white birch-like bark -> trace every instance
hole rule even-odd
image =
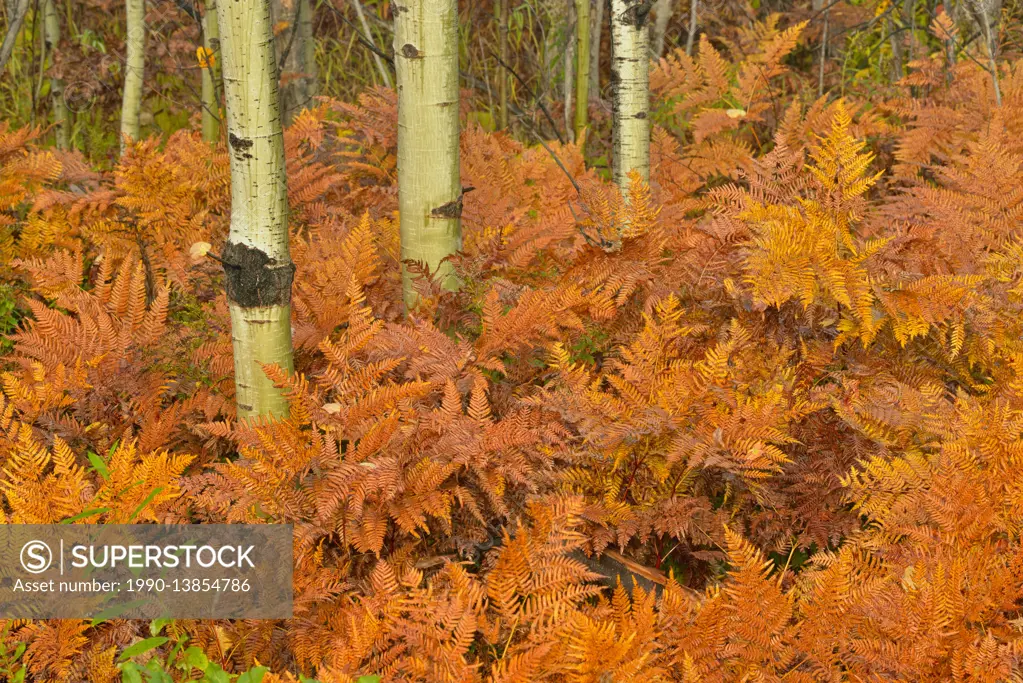
[[[611,0],[613,116],[613,179],[624,193],[628,188],[630,171],[636,170],[645,181],[649,179],[649,44],[644,3],[627,0]]]
[[[974,21],[978,24],[981,30],[981,34],[985,39],[989,62],[989,70],[991,75],[997,106],[1002,107],[1002,96],[996,56],[998,47],[998,27],[1002,4],[1001,0],[969,0],[970,4],[969,8],[972,13]]]
[[[268,0],[231,0],[217,3],[231,172],[232,209],[229,237],[223,253],[232,327],[238,417],[288,414],[288,403],[262,370],[261,364],[276,364],[289,372],[293,371],[290,315],[291,287],[294,270],[289,251],[287,190],[277,71]]]
[[[0,44],[0,73],[4,70],[7,62],[13,51],[14,46],[17,41],[17,37],[21,29],[30,4],[28,0],[17,0],[17,2],[9,1],[7,4],[7,10],[8,24],[2,44]]]
[[[455,289],[459,285],[449,264],[440,261],[461,249],[460,219],[462,204],[459,165],[459,102],[457,0],[400,0],[394,5],[395,21],[394,45],[398,99],[398,173],[401,249],[402,259],[424,262],[447,289]],[[411,275],[403,264],[403,293],[407,307],[413,308],[417,301]]]
[[[121,152],[123,153],[127,139],[134,141],[139,138],[139,124],[144,78],[146,30],[145,23],[145,0],[126,0],[126,54],[120,126],[121,144]]]
[[[576,89],[576,97],[574,127],[574,135],[577,142],[588,124],[588,113],[590,78],[590,66],[591,56],[590,41],[591,29],[590,0],[576,0],[576,38],[575,55],[577,72],[575,81]]]
[[[690,0],[690,13],[689,22],[686,45],[686,52],[687,56],[692,56],[696,34],[698,29],[698,4],[699,0]]]
[[[68,110],[64,97],[64,81],[59,78],[50,78],[50,95],[54,124],[56,145],[58,149],[68,149],[70,144],[70,131]],[[44,41],[47,54],[52,60],[60,40],[60,19],[55,5],[54,0],[45,0],[43,8],[44,20]]]
[[[202,125],[203,139],[208,142],[216,142],[220,136],[219,103],[218,91],[220,83],[220,35],[215,0],[207,0],[203,20],[203,39],[206,56],[206,62],[202,72]]]
[[[653,59],[660,59],[663,55],[666,31],[673,12],[674,4],[674,0],[657,0],[654,7],[655,17],[651,55]]]

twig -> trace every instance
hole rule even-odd
[[[328,2],[324,4],[343,22],[350,27],[358,40],[364,47],[380,57],[389,66],[394,70],[394,61],[392,57],[379,49],[370,40],[365,37],[357,26],[353,23],[338,9]],[[472,74],[459,70],[460,79],[472,88],[489,93],[489,84],[481,81]],[[526,112],[513,103],[509,102],[508,107],[509,111],[521,120],[528,123]],[[538,102],[538,107],[550,122],[559,141],[564,144],[563,140],[549,113],[543,105]],[[501,66],[508,70],[524,87],[528,87],[515,72],[502,62]]]
[[[283,73],[286,61],[289,56],[299,29],[299,23],[301,19],[302,2],[296,2],[295,13],[291,23],[291,30],[287,44],[280,57],[278,67],[278,73]]]
[[[187,0],[174,0],[176,6],[201,26],[201,16],[192,3]]]
[[[569,180],[579,195],[581,196],[581,189],[574,178],[564,165],[557,155],[546,143],[538,133],[535,128],[530,127],[530,130],[534,135],[538,141],[550,155]]]
[[[541,100],[534,92],[534,96],[537,106],[542,112],[550,124],[555,135],[560,143],[564,145],[565,141],[561,135],[557,125],[546,107]],[[491,50],[491,56],[495,58],[503,68],[507,70],[523,87],[529,90],[529,87],[519,74],[495,53]]]
[[[363,35],[360,29],[353,23],[338,9],[330,1],[325,4],[338,18],[352,29],[359,42],[367,49],[384,60],[394,70],[394,61],[392,57],[375,46],[371,39]]]
[[[364,34],[370,40],[372,40],[372,35],[364,12],[360,0],[351,0],[352,5],[355,10]],[[375,51],[373,54],[374,61],[384,83],[387,88],[391,88],[392,84],[389,74],[383,64],[379,55]]]

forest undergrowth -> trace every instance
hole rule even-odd
[[[235,419],[229,318],[217,250],[226,237],[230,208],[228,154],[190,130],[134,143],[113,170],[96,170],[80,154],[40,146],[41,129],[0,126],[0,265],[4,280],[0,487],[7,523],[290,523],[295,528],[295,617],[276,621],[6,621],[0,654],[0,673],[41,681],[121,681],[126,645],[154,637],[136,661],[166,660],[168,681],[213,662],[228,673],[266,666],[262,681],[353,682],[364,676],[411,681],[1023,681],[1023,236],[1023,61],[1001,64],[999,107],[988,70],[968,59],[949,66],[941,53],[920,60],[898,85],[814,101],[786,65],[803,29],[768,21],[743,31],[731,55],[702,40],[691,58],[677,49],[650,72],[655,106],[649,186],[634,176],[628,203],[573,143],[529,145],[469,123],[462,132],[463,250],[452,259],[461,287],[449,292],[421,271],[419,308],[406,317],[402,301],[396,209],[396,100],[393,90],[372,89],[351,104],[325,98],[285,130],[295,282],[292,303],[296,374],[265,368],[289,392],[290,418],[246,424]],[[612,587],[587,559],[600,556],[628,569]]]

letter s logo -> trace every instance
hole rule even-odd
[[[26,543],[21,550],[20,557],[21,563],[23,568],[30,573],[34,574],[38,574],[47,570],[52,563],[52,552],[47,544],[38,540],[34,540]]]

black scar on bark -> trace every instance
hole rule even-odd
[[[242,151],[250,149],[254,144],[252,140],[238,137],[232,131],[229,135],[229,141],[232,148]]]
[[[638,29],[642,29],[653,6],[653,0],[642,0],[632,5],[625,10],[622,15],[622,24],[629,26],[634,26]]]
[[[647,117],[647,113],[645,112],[639,112],[634,115],[634,118],[639,119],[646,119]]]
[[[249,159],[253,158],[251,153],[247,152],[254,144],[252,140],[238,137],[233,133],[229,133],[229,142],[232,148],[238,152],[239,156],[245,159]]]
[[[416,47],[409,43],[406,43],[401,49],[402,54],[407,58],[416,58],[420,57],[420,53]]]
[[[461,194],[456,200],[448,202],[431,210],[431,216],[442,218],[460,218],[463,208],[463,199]]]
[[[248,245],[228,242],[223,250],[222,259],[224,267],[228,300],[244,308],[286,305],[290,303],[295,267],[293,263],[280,263],[269,257],[262,251]]]

